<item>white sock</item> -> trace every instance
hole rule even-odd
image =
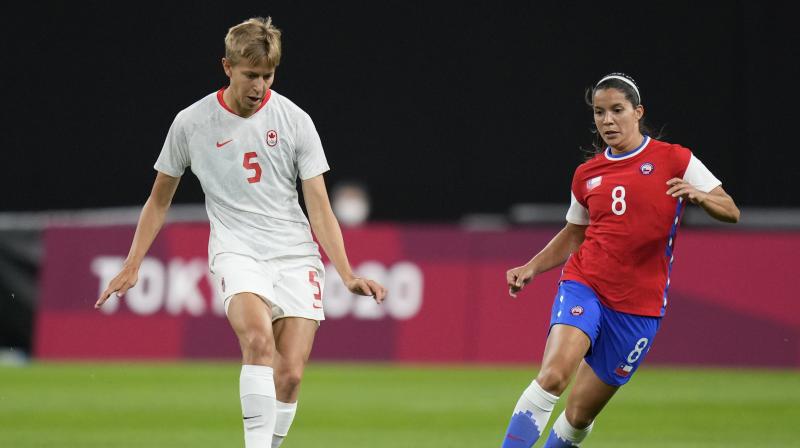
[[[523,393],[515,407],[514,414],[531,412],[530,418],[535,422],[540,436],[548,422],[553,409],[559,398],[559,397],[551,394],[546,391],[534,380]]]
[[[565,415],[565,412],[562,411],[552,428],[553,432],[557,437],[574,445],[577,446],[585,439],[592,430],[594,422],[584,429],[577,429],[570,425]]]
[[[285,438],[285,436],[279,436],[274,434],[272,439],[272,443],[271,448],[279,448]]]
[[[287,434],[295,416],[297,407],[297,402],[291,403],[285,403],[280,401],[276,401],[276,421],[272,444],[272,448],[279,448]]]
[[[243,416],[245,443],[245,448],[266,448],[270,446],[274,430],[276,418],[276,398],[273,376],[273,369],[267,366],[253,365],[242,365],[240,377],[240,394]]]

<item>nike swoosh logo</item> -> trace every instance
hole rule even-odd
[[[244,421],[245,420],[251,419],[263,416],[261,415],[257,415],[255,416],[247,417],[243,417]]]
[[[222,142],[217,142],[216,145],[217,148],[220,148],[231,142],[234,139],[230,139]]]
[[[506,438],[509,439],[519,441],[525,441],[525,439],[514,435],[512,434],[508,434]]]

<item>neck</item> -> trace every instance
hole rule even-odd
[[[644,141],[644,136],[640,133],[624,142],[621,143],[617,146],[613,146],[609,145],[612,154],[616,155],[632,151],[641,145]]]
[[[244,111],[240,103],[236,101],[234,97],[230,87],[229,87],[224,90],[223,95],[223,99],[225,103],[233,112],[241,117],[246,118],[253,114],[254,111]]]

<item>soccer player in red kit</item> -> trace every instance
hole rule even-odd
[[[682,214],[688,202],[698,205],[716,220],[736,223],[740,212],[717,178],[687,148],[650,138],[642,121],[644,111],[639,90],[633,79],[623,73],[613,73],[602,78],[588,94],[594,115],[596,130],[606,148],[597,145],[598,153],[576,169],[572,183],[572,198],[565,227],[529,262],[506,272],[509,294],[513,297],[537,275],[565,263],[552,310],[551,323],[540,371],[518,400],[502,445],[506,448],[531,447],[539,438],[559,397],[576,374],[565,411],[558,417],[544,446],[548,448],[579,446],[592,429],[595,418],[618,389],[630,379],[642,362],[652,343],[666,309],[675,241]]]

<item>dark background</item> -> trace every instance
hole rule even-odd
[[[789,6],[743,1],[706,5],[699,2],[527,2],[454,4],[431,2],[311,3],[307,2],[173,3],[127,3],[28,3],[3,18],[3,83],[8,101],[3,111],[4,164],[0,208],[4,211],[143,205],[155,176],[152,167],[175,113],[227,83],[220,65],[227,29],[251,16],[270,15],[284,32],[284,55],[273,87],[310,113],[319,131],[332,169],[327,176],[329,185],[348,178],[364,181],[371,190],[375,219],[407,221],[447,221],[472,212],[506,212],[511,204],[522,202],[568,202],[571,174],[583,156],[579,148],[590,144],[591,113],[583,101],[584,90],[611,70],[632,74],[640,86],[649,123],[665,129],[665,139],[691,148],[721,180],[741,206],[798,206],[796,182],[799,158],[793,142],[798,120],[798,38]],[[192,174],[180,186],[175,203],[200,202],[204,196]]]

